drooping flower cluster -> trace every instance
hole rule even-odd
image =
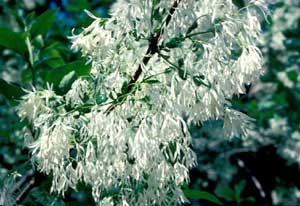
[[[90,77],[77,79],[65,96],[58,96],[50,89],[42,91],[34,91],[26,95],[19,109],[20,115],[30,120],[36,131],[29,145],[39,169],[53,175],[52,190],[62,193],[69,187],[75,188],[78,182],[82,181],[92,186],[94,200],[101,205],[143,206],[162,205],[179,205],[186,200],[180,187],[188,180],[188,169],[195,165],[195,156],[190,147],[191,137],[188,130],[190,124],[199,124],[210,119],[224,119],[224,135],[230,136],[247,135],[250,118],[232,108],[229,101],[232,97],[245,91],[244,85],[256,80],[262,72],[260,52],[256,45],[260,38],[260,26],[256,12],[264,9],[261,1],[250,0],[245,8],[240,9],[229,0],[118,0],[112,8],[110,19],[101,19],[87,12],[95,21],[81,33],[71,37],[73,49],[81,52],[91,64],[92,68]]]

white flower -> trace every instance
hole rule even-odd
[[[283,118],[275,117],[277,118],[273,118],[269,120],[270,127],[270,131],[268,131],[272,134],[277,135],[281,135],[285,136],[287,134],[288,130],[288,124],[287,119]]]
[[[61,97],[55,94],[51,87],[50,88],[49,85],[47,90],[40,91],[36,91],[33,87],[33,91],[30,91],[24,90],[28,93],[22,97],[23,100],[17,108],[19,116],[24,119],[27,118],[30,122],[34,121],[40,117],[40,115],[43,115],[51,113],[52,111],[51,107],[58,102],[58,104],[61,100]]]
[[[74,106],[82,104],[84,99],[87,95],[89,91],[89,84],[87,80],[82,79],[78,79],[72,84],[71,89],[67,92],[66,96],[66,100],[67,104]]]
[[[224,123],[224,132],[225,136],[230,137],[239,136],[243,137],[247,137],[249,134],[249,130],[250,132],[253,128],[253,121],[255,121],[244,114],[240,112],[234,110],[228,109],[226,109]]]
[[[101,201],[99,202],[99,206],[114,206],[114,204],[112,200],[112,198],[108,197],[110,198],[106,197]]]

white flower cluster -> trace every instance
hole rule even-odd
[[[67,92],[66,97],[66,103],[73,106],[78,105],[80,105],[84,103],[85,96],[87,96],[89,91],[90,91],[89,87],[89,83],[87,80],[77,79],[72,85],[71,89]]]
[[[70,91],[64,96],[58,96],[50,89],[42,91],[34,91],[25,96],[19,110],[20,116],[29,118],[36,131],[29,146],[40,170],[53,175],[52,190],[62,193],[69,187],[75,188],[77,183],[81,181],[92,186],[94,200],[104,206],[118,205],[127,206],[179,205],[186,200],[180,187],[189,180],[188,170],[195,165],[195,153],[190,149],[191,137],[187,127],[193,123],[198,124],[210,119],[224,119],[224,134],[230,136],[247,135],[250,118],[232,108],[229,101],[232,97],[245,91],[244,85],[256,80],[262,72],[260,50],[255,46],[260,39],[260,26],[256,11],[264,9],[262,2],[251,0],[245,7],[240,9],[228,0],[118,0],[112,8],[110,19],[101,19],[87,12],[95,21],[81,33],[71,37],[73,49],[81,51],[82,55],[87,57],[92,66],[90,79],[75,81]]]

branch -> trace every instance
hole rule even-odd
[[[127,89],[127,93],[130,93],[133,89],[134,85],[142,74],[142,67],[148,64],[149,61],[154,54],[158,52],[158,43],[164,32],[164,30],[168,25],[181,0],[174,0],[174,2],[171,9],[170,8],[169,13],[164,22],[165,26],[162,26],[158,32],[151,37],[149,41],[149,45],[145,55],[144,56],[142,60],[142,63],[139,64],[138,68],[131,79],[128,85]],[[109,113],[115,109],[116,105],[112,104],[105,112],[108,116]]]
[[[16,193],[18,190],[24,186],[24,184],[32,179],[33,176],[34,178],[34,172],[31,168],[31,170],[27,171],[27,173],[20,178],[15,184],[12,188],[11,191],[12,193]]]
[[[27,173],[22,176],[10,189],[10,194],[14,194],[16,198],[14,202],[15,202],[15,205],[17,205],[21,203],[29,194],[32,188],[36,186],[42,182],[42,177],[40,173],[36,172],[32,169],[30,169]]]
[[[18,196],[17,195],[16,202],[17,204],[21,203],[29,193],[34,186],[35,186],[36,182],[36,178],[34,176],[32,177],[31,178],[27,185],[25,185],[25,186]]]

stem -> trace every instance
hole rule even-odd
[[[36,86],[36,76],[34,64],[33,54],[32,45],[30,41],[30,39],[28,35],[27,34],[26,41],[26,45],[28,50],[29,56],[29,63],[31,68],[32,74],[32,85],[35,86]]]
[[[129,94],[133,89],[134,85],[142,74],[142,67],[148,64],[149,60],[151,59],[153,55],[159,51],[158,44],[158,43],[164,32],[164,30],[168,25],[181,0],[174,0],[172,7],[169,11],[169,13],[164,22],[165,26],[162,26],[160,30],[150,38],[149,43],[149,45],[145,55],[144,56],[142,60],[142,63],[140,63],[137,70],[136,71],[128,84],[127,90]],[[116,105],[113,104],[104,112],[108,115],[112,111],[115,109]]]

